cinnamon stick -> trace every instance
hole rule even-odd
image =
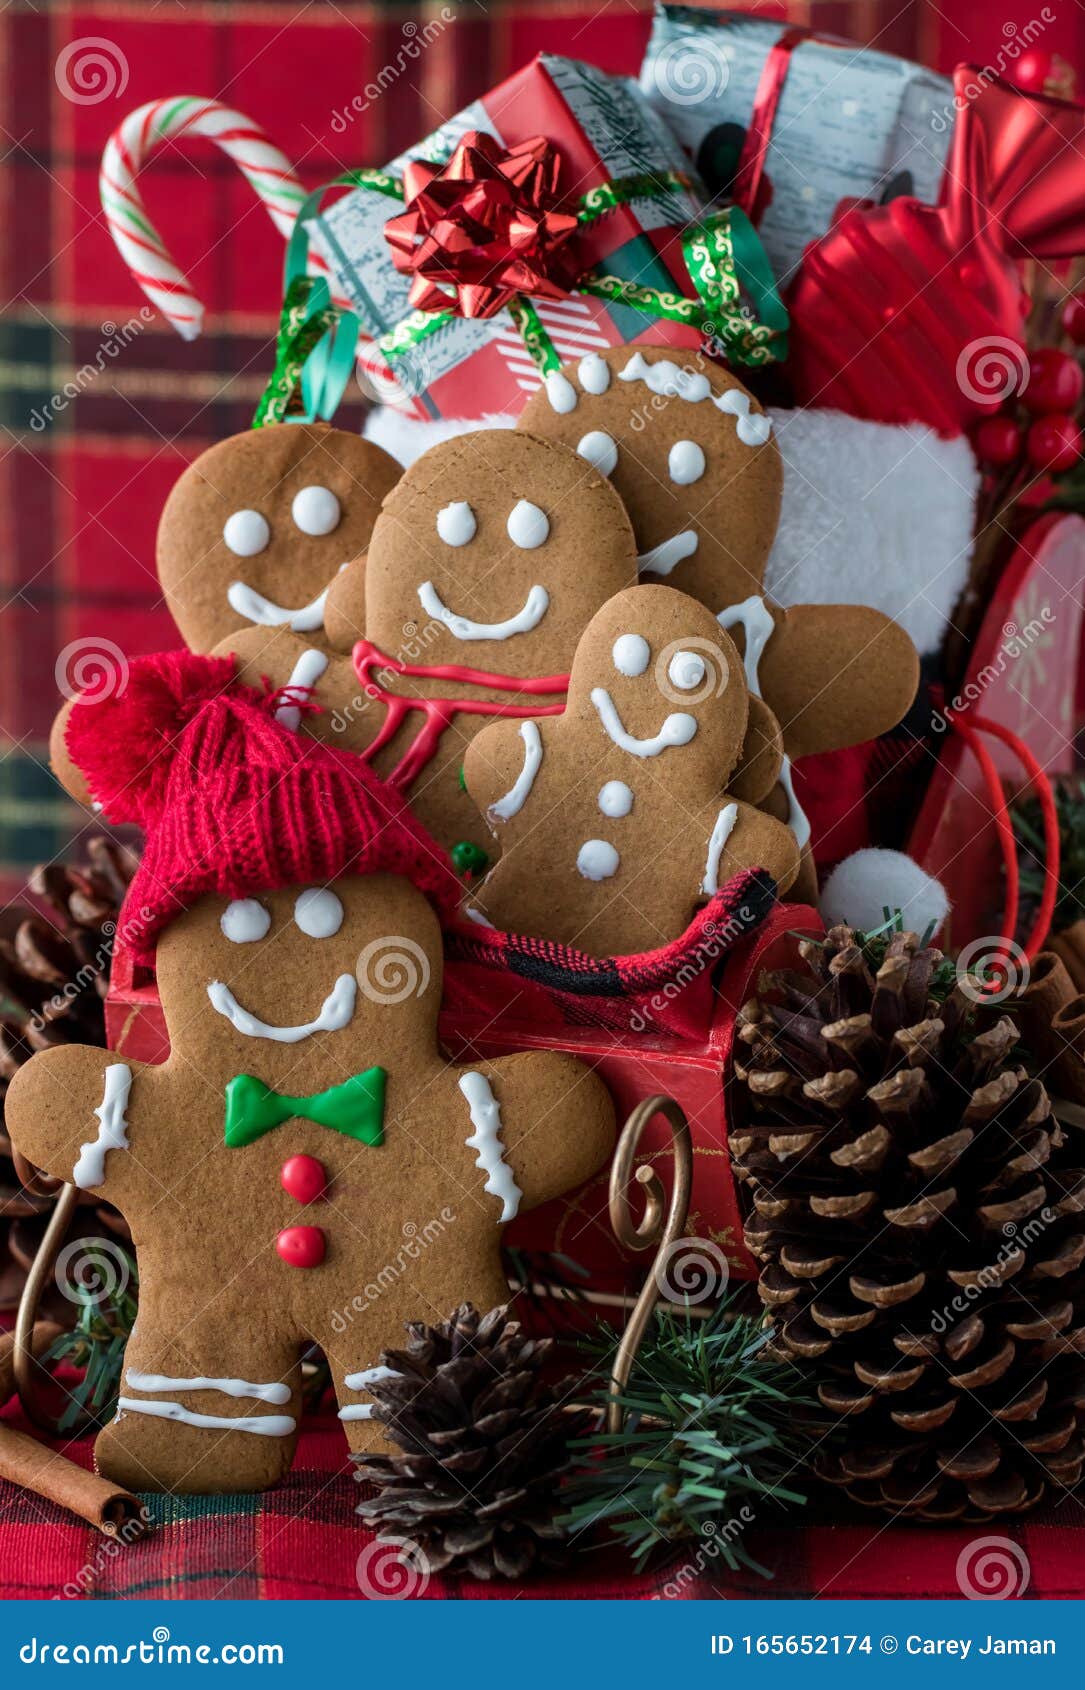
[[[1085,992],[1085,917],[1049,939],[1047,948],[1060,957],[1074,986],[1075,992]]]
[[[6,1423],[0,1422],[0,1476],[59,1506],[70,1510],[104,1533],[128,1543],[143,1535],[150,1525],[140,1499],[78,1465]],[[14,1334],[0,1335],[0,1390],[6,1403],[14,1387]],[[33,1344],[35,1355],[43,1351],[59,1329],[40,1322],[34,1329]]]

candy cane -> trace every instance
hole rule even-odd
[[[191,95],[152,101],[132,112],[111,136],[103,153],[99,181],[101,200],[112,236],[121,254],[143,291],[187,341],[199,337],[204,310],[146,213],[134,179],[153,151],[167,141],[197,135],[214,141],[239,166],[284,238],[289,237],[306,194],[287,159],[249,118],[215,101]]]

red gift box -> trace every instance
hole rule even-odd
[[[616,180],[640,174],[662,185],[666,171],[688,174],[690,161],[633,84],[573,60],[542,54],[388,166],[387,175],[400,179],[412,159],[445,162],[467,131],[491,134],[505,149],[542,135],[561,157],[559,190],[574,204],[581,195]],[[488,320],[455,318],[388,365],[374,345],[360,357],[375,396],[425,421],[438,416],[478,420],[488,413],[516,415],[542,378],[507,310]],[[384,225],[403,210],[402,203],[362,186],[310,220],[311,240],[331,270],[334,291],[352,302],[366,332],[377,339],[408,317],[410,279],[395,268]],[[610,274],[644,286],[696,298],[682,254],[681,232],[701,211],[701,202],[685,189],[669,188],[618,206],[576,235],[577,264],[584,270],[600,264]],[[697,350],[703,337],[698,329],[577,292],[563,298],[532,301],[563,362],[614,345],[647,342]]]

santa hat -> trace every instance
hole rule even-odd
[[[452,913],[461,890],[449,859],[411,814],[403,797],[376,776],[357,754],[296,734],[276,717],[284,696],[240,684],[233,657],[209,657],[178,651],[134,660],[119,696],[74,704],[67,728],[67,747],[109,820],[139,822],[146,834],[145,848],[118,925],[119,936],[137,961],[150,963],[161,928],[207,892],[237,900],[298,883],[324,884],[343,874],[387,872],[407,877],[445,915]]]

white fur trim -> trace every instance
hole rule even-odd
[[[905,928],[924,936],[930,928],[937,933],[949,911],[949,899],[943,886],[908,855],[890,849],[864,848],[845,859],[828,875],[820,899],[821,914],[829,926],[843,923],[867,931],[884,926],[886,909],[901,911]]]
[[[924,425],[897,427],[862,421],[831,410],[775,411],[770,411],[785,467],[781,520],[765,573],[765,592],[784,606],[806,603],[864,604],[888,614],[910,634],[921,654],[936,653],[967,577],[979,475],[971,447],[964,437],[946,441]]]
[[[469,420],[441,418],[429,421],[420,421],[383,405],[370,411],[365,418],[364,436],[386,450],[406,469],[427,450],[443,441],[478,429],[513,428],[516,419],[505,415],[487,415],[480,419]]]

